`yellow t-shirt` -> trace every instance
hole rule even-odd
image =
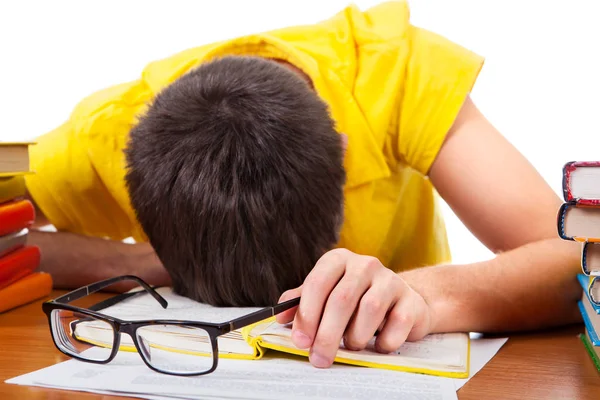
[[[131,126],[150,100],[164,87],[203,62],[222,55],[253,55],[286,60],[302,70],[311,78],[317,92],[329,106],[339,132],[345,133],[349,139],[345,162],[347,181],[345,188],[345,217],[339,245],[359,253],[375,256],[395,271],[450,261],[450,254],[444,224],[433,188],[427,174],[463,102],[474,84],[483,62],[480,56],[433,33],[410,24],[408,5],[403,2],[389,2],[361,12],[356,6],[349,6],[328,20],[313,25],[288,28],[197,47],[148,64],[138,79],[102,90],[86,98],[78,104],[66,123],[38,139],[38,145],[31,148],[31,164],[36,173],[27,178],[28,190],[56,229],[119,240],[132,236],[139,241],[146,240],[133,212],[124,183],[125,161],[123,152]]]

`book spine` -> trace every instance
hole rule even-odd
[[[568,210],[572,205],[574,203],[570,202],[566,202],[561,205],[558,212],[557,217],[557,229],[559,237],[564,240],[568,240],[572,241],[575,239],[566,235],[565,232],[564,225],[566,214]]]
[[[565,202],[569,202],[573,201],[571,186],[571,176],[572,172],[576,169],[576,162],[572,161],[566,163],[563,167],[563,174],[562,185],[563,197]]]
[[[2,236],[17,232],[23,229],[28,228],[32,225],[35,219],[35,210],[32,203],[28,200],[21,200],[19,201],[14,201],[0,205],[0,236]]]

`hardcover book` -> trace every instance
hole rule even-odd
[[[370,367],[458,378],[469,377],[469,365],[470,340],[467,333],[432,334],[417,342],[407,342],[394,352],[389,354],[377,353],[373,347],[373,340],[363,351],[350,351],[340,345],[335,361],[342,363]],[[148,294],[144,294],[136,298],[131,298],[100,311],[117,318],[140,320],[146,319],[195,320],[209,322],[222,322],[258,310],[254,308],[221,308],[208,306],[174,294],[169,288],[159,288],[159,292],[169,303],[168,309],[161,309]],[[291,340],[291,325],[280,325],[272,318],[231,333],[218,338],[219,357],[242,359],[260,359],[268,349],[304,356],[308,356],[308,350],[295,348]],[[180,326],[159,325],[152,327],[152,331],[144,333],[149,344],[163,350],[193,354],[199,357],[206,356],[211,352],[209,342],[190,335],[190,331]],[[72,330],[71,334],[78,340],[100,346],[110,346],[113,339],[113,332],[106,324],[95,321],[81,321],[70,325]],[[136,351],[132,341],[127,335],[122,335],[120,350]]]
[[[7,176],[11,176],[25,174],[30,172],[29,147],[34,143],[28,142],[0,142],[0,177]]]

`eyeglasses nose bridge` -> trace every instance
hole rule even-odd
[[[120,324],[117,328],[117,334],[120,340],[120,334],[125,334],[129,336],[132,340],[137,351],[144,354],[139,354],[146,360],[150,363],[151,357],[150,352],[143,340],[137,337],[136,338],[136,334],[137,326],[134,324],[125,323],[127,324]]]
[[[143,352],[140,355],[144,356],[150,362],[150,352],[143,342],[143,340],[139,340],[136,336],[135,332],[137,327],[132,324],[122,324],[116,327],[117,337],[117,347],[121,347],[121,336],[122,334],[126,335],[130,337],[134,347],[139,352]],[[119,349],[116,350],[119,351]]]
[[[122,323],[117,326],[117,333],[123,333],[128,334],[133,340],[135,333],[136,327],[134,324],[128,323]]]

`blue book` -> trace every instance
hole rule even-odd
[[[582,274],[578,274],[577,278],[583,289],[584,294],[578,304],[579,309],[591,342],[595,346],[600,346],[600,340],[598,333],[600,330],[600,307],[591,301],[588,289],[589,282],[589,278]]]
[[[590,306],[589,300],[588,302],[586,298],[584,298],[578,302],[578,306],[584,322],[587,331],[591,341],[594,346],[600,346],[600,339],[597,332],[595,325],[600,325],[600,318],[595,315],[590,315],[590,311],[594,310]],[[593,322],[591,318],[595,318]]]
[[[586,276],[600,276],[600,269],[597,264],[591,268],[588,264],[589,259],[595,259],[595,265],[598,261],[598,256],[597,254],[600,248],[600,243],[594,242],[585,242],[582,247],[581,258],[581,266],[583,271]],[[592,254],[592,256],[589,255]]]
[[[600,315],[600,305],[596,304],[591,300],[589,292],[589,277],[583,274],[578,274],[577,277],[579,282],[583,289],[583,290],[595,313]]]

